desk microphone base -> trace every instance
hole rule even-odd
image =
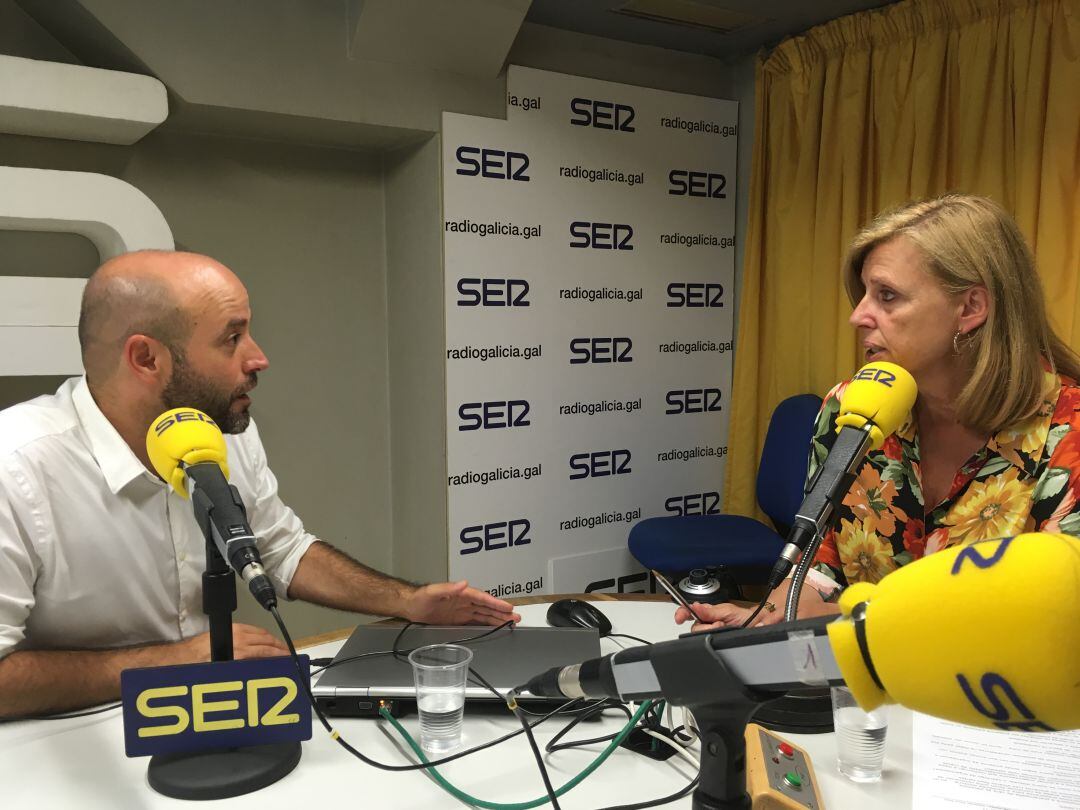
[[[753,722],[777,732],[784,733],[808,734],[831,733],[834,729],[830,687],[793,690],[778,699],[762,705],[755,712],[752,718]]]
[[[191,800],[205,800],[229,798],[258,790],[279,780],[294,769],[301,757],[301,744],[296,742],[152,756],[148,769],[149,784],[157,792],[172,798]]]

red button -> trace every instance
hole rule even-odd
[[[784,756],[788,758],[793,758],[794,753],[794,749],[789,743],[784,742],[779,744],[778,749],[780,753]]]

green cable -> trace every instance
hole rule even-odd
[[[654,702],[646,700],[626,725],[603,751],[583,770],[564,785],[555,791],[555,796],[561,796],[573,788],[603,763],[622,742]],[[550,801],[550,797],[546,796],[527,802],[506,804],[487,801],[473,797],[449,783],[435,768],[431,767],[427,769],[438,784],[451,795],[469,804],[489,810],[527,810],[544,805]],[[380,715],[391,723],[417,756],[425,763],[429,761],[422,750],[411,736],[389,712],[386,708],[380,708]]]

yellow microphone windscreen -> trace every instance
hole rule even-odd
[[[828,625],[830,643],[842,674],[860,705],[869,710],[885,702],[895,702],[920,712],[974,726],[1031,731],[1080,729],[1080,552],[1080,540],[1064,534],[1032,533],[998,540],[990,540],[937,552],[890,574],[876,585],[862,582],[847,589],[839,602],[845,618]],[[865,602],[863,644],[852,615]],[[874,672],[884,689],[877,688]]]
[[[846,387],[841,399],[839,412],[836,422],[838,431],[845,426],[861,429],[870,423],[871,449],[880,449],[886,437],[897,430],[913,407],[917,394],[917,387],[913,377],[904,369],[896,364],[885,362],[874,362],[863,366]]]
[[[149,460],[158,474],[181,496],[188,497],[182,463],[186,465],[208,462],[217,463],[228,479],[227,448],[223,434],[214,421],[204,413],[192,408],[176,408],[163,413],[153,421],[147,433],[146,443]]]

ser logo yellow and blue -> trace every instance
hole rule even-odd
[[[125,670],[121,675],[121,684],[126,754],[130,757],[145,756],[220,747],[237,747],[306,740],[312,737],[311,709],[305,684],[299,682],[297,671],[290,657],[271,658]],[[304,673],[309,671],[309,658],[303,655],[299,657]]]

